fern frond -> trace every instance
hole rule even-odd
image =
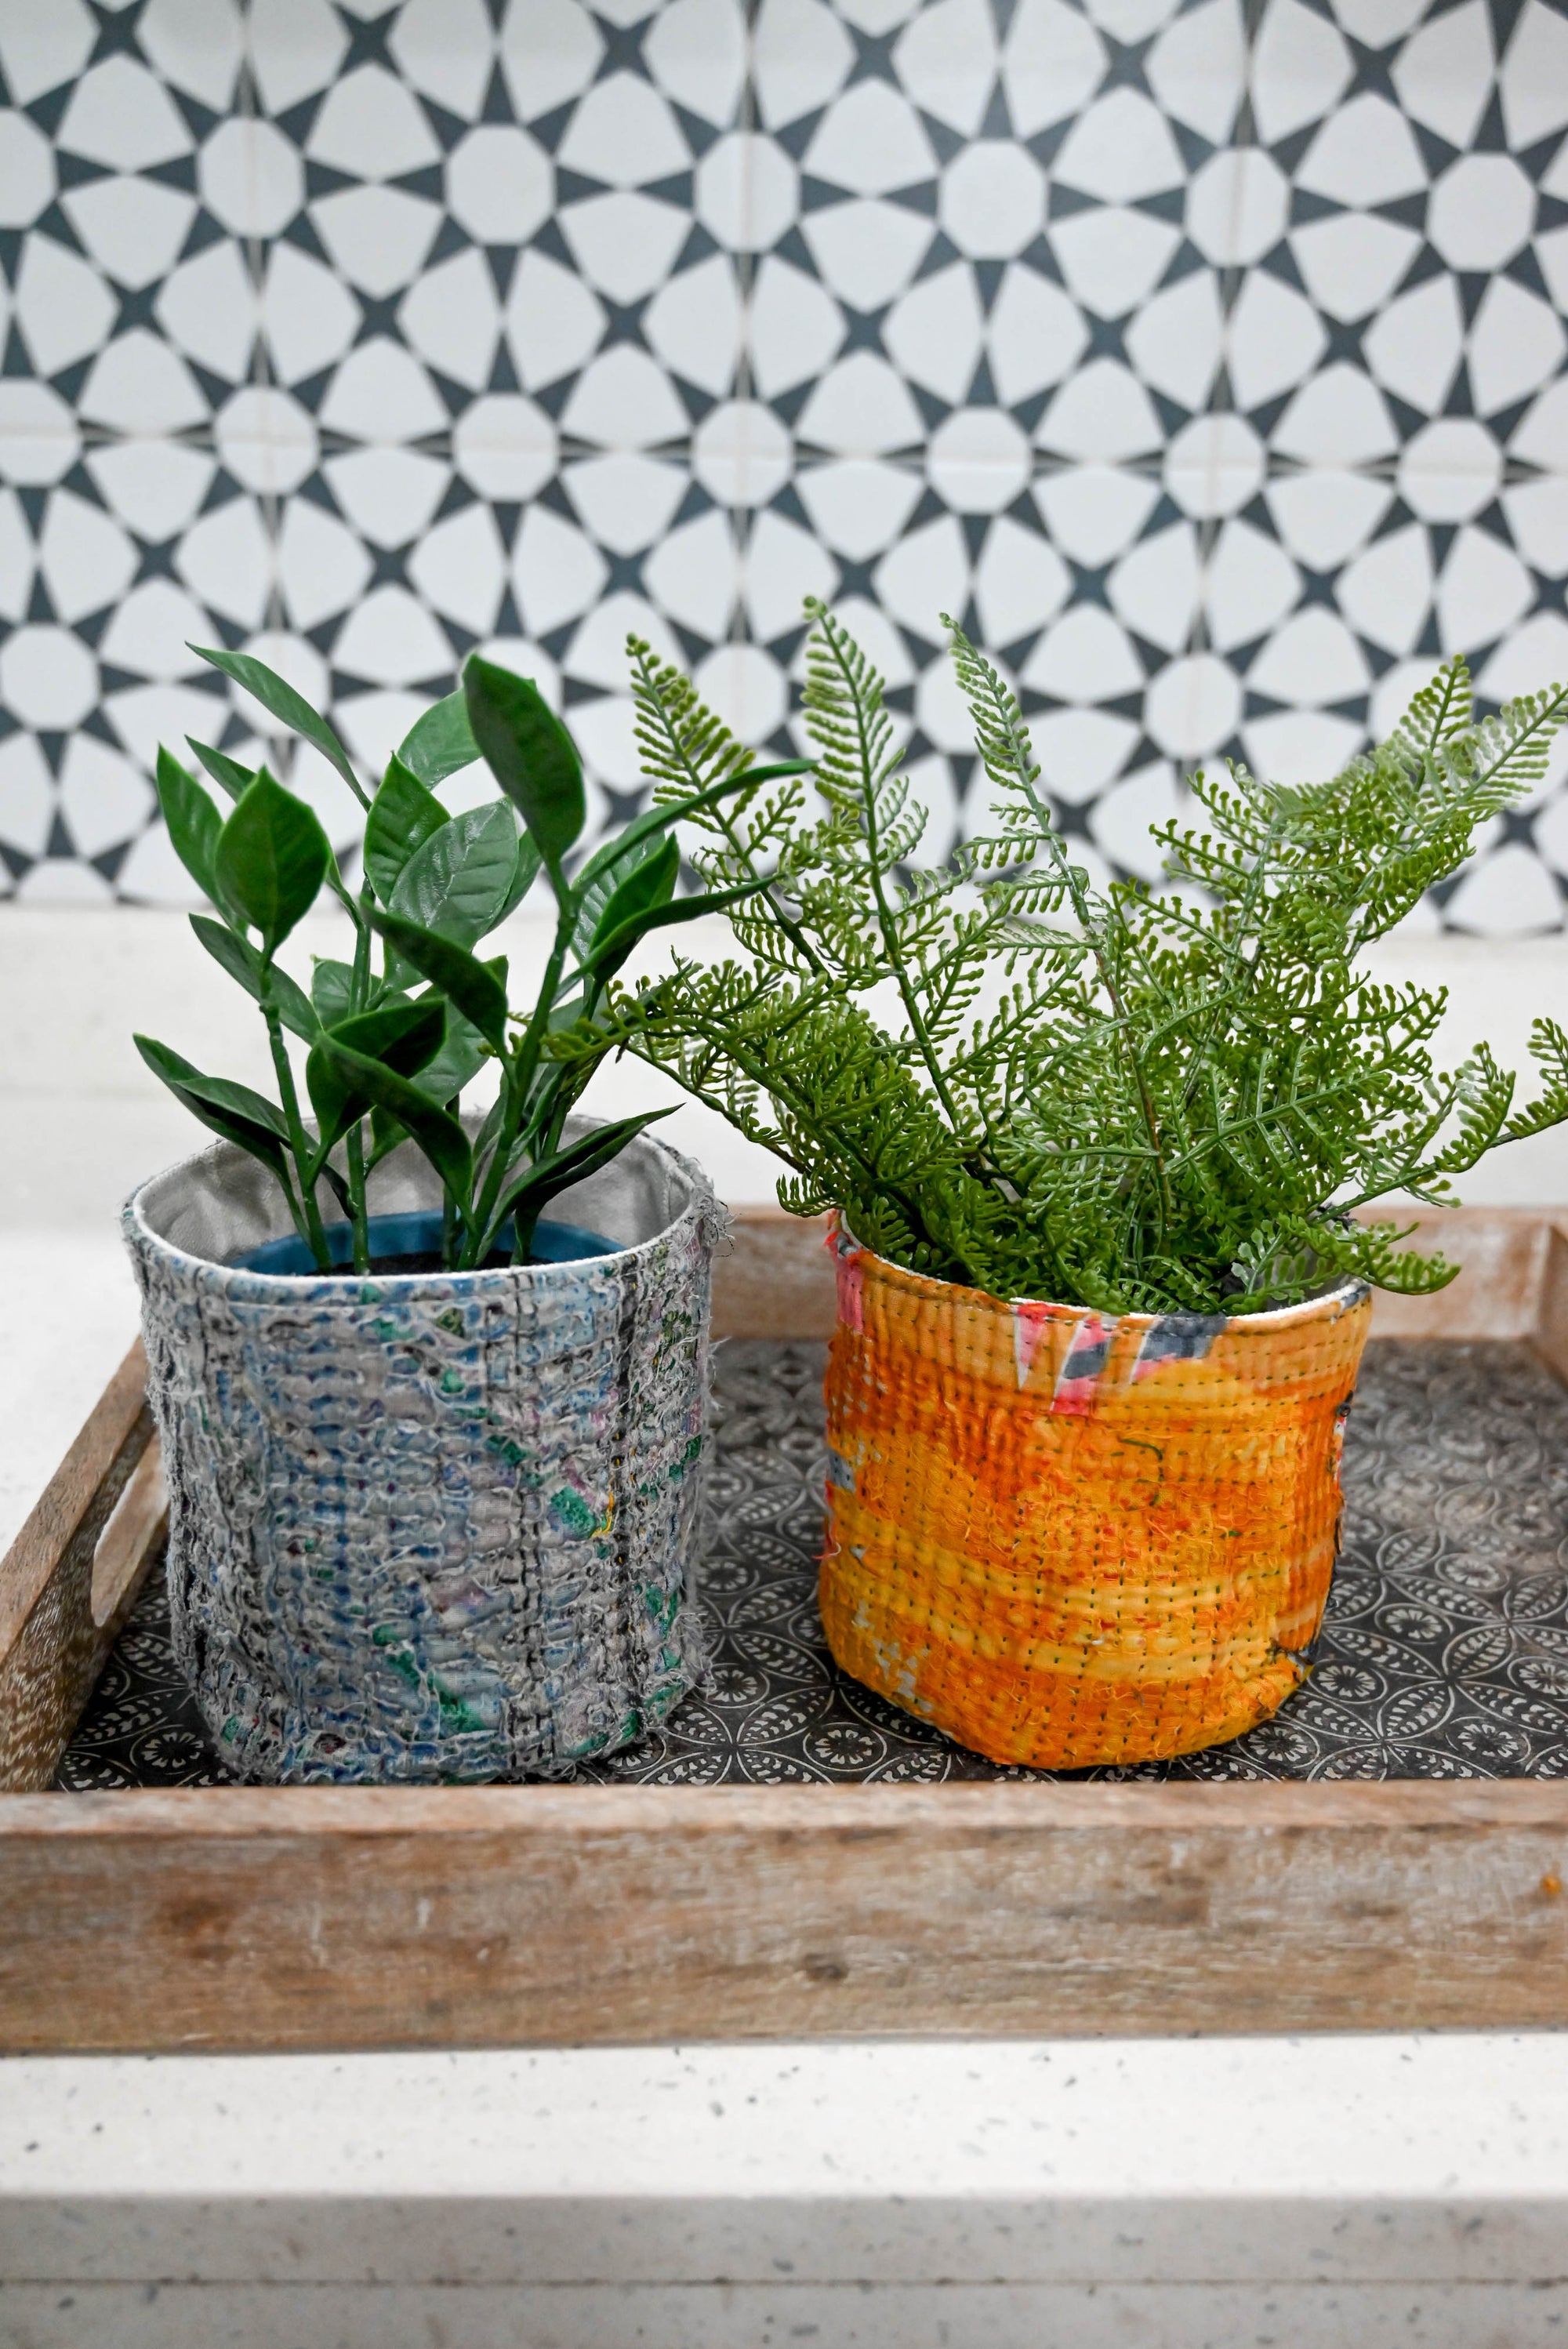
[[[1456,655],[1441,668],[1429,685],[1418,692],[1389,739],[1391,748],[1412,758],[1418,763],[1433,758],[1472,723],[1472,694],[1468,664],[1462,655]]]
[[[819,778],[825,797],[856,822],[878,871],[890,872],[894,862],[879,842],[879,831],[895,822],[908,790],[895,780],[899,758],[892,722],[883,702],[884,682],[866,655],[835,617],[814,599],[807,598],[806,610],[815,624],[809,645],[803,705],[808,730],[820,750]]]
[[[611,988],[594,1028],[667,1072],[785,1162],[784,1203],[802,1214],[837,1204],[864,1242],[913,1268],[1007,1296],[1072,1299],[1104,1309],[1231,1312],[1304,1299],[1347,1278],[1418,1294],[1450,1278],[1449,1268],[1406,1246],[1411,1234],[1356,1221],[1351,1211],[1394,1192],[1436,1202],[1492,1145],[1568,1120],[1568,1029],[1541,1020],[1532,1039],[1540,1081],[1526,1106],[1484,1045],[1447,1074],[1433,1066],[1443,992],[1368,979],[1356,957],[1468,854],[1479,826],[1539,781],[1568,692],[1525,696],[1478,724],[1462,661],[1449,663],[1390,737],[1326,782],[1280,787],[1237,764],[1192,778],[1196,818],[1161,829],[1173,888],[1094,887],[1056,824],[1017,696],[951,622],[953,654],[994,798],[990,823],[940,871],[916,865],[923,820],[876,667],[833,616],[812,605],[804,715],[820,753],[817,807],[797,778],[747,786],[748,755],[681,678],[634,644],[639,741],[661,789],[741,779],[692,854],[709,886],[757,885],[731,918],[744,960],[709,968],[686,961],[634,997]],[[565,1061],[588,1048],[564,1031],[549,1048]]]
[[[1284,1216],[1262,1224],[1238,1249],[1231,1271],[1235,1288],[1226,1306],[1231,1312],[1256,1311],[1299,1302],[1350,1278],[1404,1295],[1430,1294],[1450,1283],[1460,1268],[1448,1265],[1440,1256],[1399,1249],[1413,1229],[1323,1217]]]
[[[1444,745],[1446,763],[1468,782],[1472,792],[1487,796],[1489,812],[1509,804],[1535,788],[1545,776],[1553,738],[1568,719],[1568,687],[1560,687],[1511,699],[1492,717]]]
[[[1511,1141],[1535,1134],[1568,1119],[1568,1032],[1556,1021],[1542,1016],[1533,1022],[1530,1040],[1530,1050],[1545,1081],[1538,1099],[1510,1118],[1502,1138]]]
[[[645,772],[655,781],[656,801],[707,789],[753,764],[753,754],[740,744],[722,720],[702,701],[694,684],[673,665],[659,662],[645,641],[631,634],[626,642],[632,668],[635,737]],[[717,830],[714,812],[706,810],[698,820]]]

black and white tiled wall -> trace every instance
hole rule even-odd
[[[1488,698],[1568,673],[1568,8],[1554,0],[0,0],[0,887],[24,902],[183,898],[147,777],[158,740],[252,740],[261,715],[192,660],[188,639],[257,649],[333,710],[347,740],[374,763],[476,642],[536,673],[568,709],[608,819],[637,792],[622,644],[633,626],[684,661],[753,740],[789,738],[805,591],[832,596],[889,671],[941,853],[969,821],[967,733],[940,649],[939,611],[962,612],[1024,693],[1054,804],[1091,863],[1150,874],[1149,834],[1193,763],[1225,751],[1285,779],[1333,771],[1448,650],[1470,653]],[[1568,893],[1568,792],[1561,762],[1535,803],[1501,825],[1430,919],[1492,936],[1562,928]],[[294,770],[346,837],[355,828],[325,768]]]

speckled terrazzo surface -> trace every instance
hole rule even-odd
[[[1087,1777],[1469,1777],[1568,1775],[1568,1394],[1522,1345],[1383,1343],[1369,1346],[1346,1440],[1346,1535],[1311,1680],[1271,1722],[1228,1745],[1174,1763]],[[732,1340],[717,1350],[717,1450],[710,1475],[711,1521],[700,1585],[717,1660],[711,1681],[647,1741],[580,1772],[582,1779],[683,1783],[974,1779],[1013,1775],[956,1748],[837,1672],[823,1645],[813,1597],[824,1469],[820,1346]],[[173,1660],[161,1581],[146,1590],[62,1763],[57,1784],[71,1790],[223,1783]]]

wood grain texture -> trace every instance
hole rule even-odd
[[[1377,1785],[972,1785],[934,1788],[284,1790],[0,1797],[0,1877],[8,1890],[0,1956],[0,2047],[16,2050],[554,2044],[875,2035],[1075,2035],[1568,2026],[1568,1787],[1411,1783]]]
[[[803,1219],[765,1206],[731,1209],[729,1239],[716,1251],[714,1268],[714,1336],[827,1340],[832,1335],[836,1315],[834,1274],[827,1248],[827,1218]]]
[[[1542,1261],[1542,1276],[1534,1325],[1529,1335],[1534,1350],[1559,1380],[1568,1384],[1568,1234],[1562,1224],[1555,1222],[1548,1231]]]
[[[93,1622],[99,1627],[124,1614],[139,1590],[153,1555],[167,1539],[169,1502],[160,1442],[155,1434],[148,1443],[94,1546],[89,1597]]]
[[[146,1360],[139,1340],[133,1344],[0,1563],[0,1658],[5,1654],[57,1566],[62,1554],[98,1500],[104,1483],[130,1445],[139,1458],[151,1423],[145,1417]]]
[[[1451,1340],[1532,1339],[1539,1319],[1547,1257],[1555,1226],[1548,1210],[1486,1207],[1439,1209],[1389,1206],[1365,1210],[1362,1220],[1390,1220],[1415,1227],[1411,1245],[1423,1253],[1439,1252],[1461,1271],[1449,1286],[1429,1296],[1407,1298],[1375,1292],[1372,1336]]]
[[[130,1350],[0,1565],[0,1790],[46,1788],[148,1569],[161,1548],[161,1523],[138,1527],[134,1555],[123,1561],[118,1593],[103,1621],[96,1620],[92,1598],[95,1554],[99,1539],[155,1437],[145,1397],[146,1361],[139,1340]]]

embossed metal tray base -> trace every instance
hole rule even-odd
[[[1310,1681],[1271,1722],[1226,1745],[1164,1765],[1072,1774],[1079,1778],[1337,1779],[1555,1777],[1568,1775],[1568,1393],[1523,1343],[1376,1340],[1369,1347],[1347,1433],[1346,1537]],[[1022,1778],[959,1748],[839,1672],[824,1647],[814,1596],[824,1473],[820,1344],[733,1339],[717,1350],[717,1454],[711,1471],[712,1525],[699,1583],[715,1637],[712,1682],[636,1748],[579,1773],[580,1780],[700,1785]],[[170,1652],[161,1575],[148,1583],[57,1770],[57,1785],[76,1790],[224,1785]]]

